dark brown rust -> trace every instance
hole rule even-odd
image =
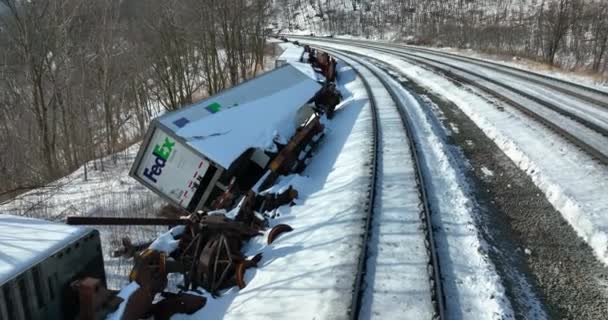
[[[77,292],[79,308],[78,320],[91,320],[105,318],[106,315],[116,310],[121,302],[123,301],[121,298],[114,295],[107,289],[99,279],[88,277],[83,279],[74,281],[71,285],[71,288]]]
[[[288,204],[292,205],[294,200],[298,197],[298,191],[294,189],[290,186],[287,190],[279,194],[273,194],[269,193],[258,196],[257,202],[260,203],[257,210],[262,213],[273,210],[281,206]]]
[[[153,305],[150,312],[154,315],[154,320],[168,320],[174,315],[178,313],[191,315],[205,306],[206,302],[206,298],[205,297],[184,293],[177,293],[179,294],[164,292],[160,294],[165,298],[163,300]]]
[[[244,199],[236,216],[235,220],[258,230],[263,229],[265,221],[256,216],[255,212],[258,201],[258,197],[251,191],[249,191]]]
[[[314,101],[317,110],[322,112],[326,114],[328,119],[332,119],[334,114],[335,109],[339,104],[342,100],[342,95],[333,82],[328,82],[319,90],[311,100]]]
[[[290,232],[294,230],[291,226],[284,224],[279,224],[271,229],[268,236],[267,242],[269,245],[273,243],[276,238],[281,234],[285,232]]]
[[[235,274],[236,278],[236,283],[240,290],[246,287],[246,284],[244,280],[245,268],[245,264],[244,262],[240,262],[237,266]]]
[[[320,122],[319,117],[316,117],[303,127],[298,128],[296,134],[291,138],[286,146],[282,148],[278,155],[270,162],[269,169],[271,172],[261,185],[259,190],[264,190],[272,186],[278,177],[283,174],[288,174],[293,172],[294,165],[298,160],[298,156],[301,150],[305,148],[308,142],[312,141],[314,136],[324,131],[324,125]]]
[[[134,257],[137,253],[142,251],[149,247],[152,242],[147,242],[135,244],[132,243],[129,237],[122,237],[122,243],[123,247],[113,251],[112,256],[117,257],[121,256],[129,258]]]

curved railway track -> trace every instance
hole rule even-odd
[[[544,100],[539,97],[524,91],[516,87],[491,78],[481,73],[469,70],[464,67],[423,56],[416,55],[406,52],[390,49],[385,49],[380,47],[364,45],[365,49],[366,48],[400,56],[401,57],[407,56],[410,60],[420,64],[431,65],[441,65],[441,68],[451,68],[461,73],[469,75],[505,89],[539,104],[546,108],[578,122],[604,136],[608,138],[608,128],[597,123],[586,117],[566,109],[554,103]],[[597,100],[595,104],[608,110],[608,106],[604,106]],[[560,90],[560,92],[565,92]]]
[[[565,110],[554,103],[548,102],[508,85],[466,69],[429,58],[393,49],[388,49],[381,46],[355,44],[350,43],[351,46],[364,48],[390,54],[416,65],[421,65],[441,73],[454,80],[474,87],[504,102],[545,126],[582,150],[604,165],[608,166],[608,148],[605,143],[601,143],[600,139],[608,139],[608,129]],[[564,121],[548,116],[533,108],[529,104],[506,94],[504,90],[525,99],[529,102],[542,106],[564,117],[565,122],[570,120],[599,139],[589,139],[576,128],[565,128]]]
[[[523,80],[534,80],[551,89],[557,91],[602,108],[608,109],[608,93],[589,87],[529,71],[527,71],[510,66],[489,62],[482,59],[471,57],[466,57],[450,53],[446,53],[428,49],[408,46],[398,46],[398,48],[445,57],[455,60],[469,63],[473,63],[495,71],[505,73]]]
[[[362,80],[368,93],[373,116],[373,127],[374,131],[373,138],[374,144],[371,161],[370,183],[368,189],[367,213],[365,225],[364,244],[358,263],[358,270],[355,280],[351,306],[349,312],[350,319],[359,319],[362,303],[362,299],[366,289],[365,279],[372,228],[372,221],[376,215],[375,210],[377,197],[379,169],[380,165],[378,160],[382,151],[379,146],[382,142],[381,127],[377,96],[370,83],[363,74],[364,71],[373,75],[394,102],[401,126],[406,137],[415,178],[416,189],[422,211],[420,215],[425,246],[427,250],[428,258],[426,270],[429,278],[430,298],[433,309],[431,313],[433,319],[445,319],[445,310],[444,295],[441,280],[441,272],[438,254],[436,249],[426,185],[429,178],[424,173],[421,167],[422,160],[410,121],[411,117],[405,112],[407,110],[385,78],[380,75],[377,71],[365,65],[362,60],[351,55],[329,49],[323,48],[352,68]]]
[[[602,91],[591,87],[530,71],[503,64],[493,62],[478,58],[465,56],[457,54],[408,45],[378,42],[363,40],[346,40],[326,38],[322,38],[322,41],[351,45],[354,43],[378,47],[391,48],[399,50],[405,50],[430,54],[444,57],[464,62],[476,64],[495,71],[509,74],[524,80],[534,80],[551,89],[579,99],[598,106],[608,109],[608,91]],[[321,38],[299,37],[298,38],[310,40],[318,40]]]

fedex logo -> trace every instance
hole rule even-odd
[[[151,168],[145,168],[143,174],[147,178],[156,184],[157,180],[156,178],[162,174],[162,170],[165,166],[167,160],[171,154],[172,151],[175,144],[175,142],[171,142],[170,138],[165,138],[164,142],[162,146],[157,144],[154,149],[153,154],[156,158],[154,164]]]

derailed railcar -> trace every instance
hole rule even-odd
[[[241,190],[251,189],[264,173],[273,157],[278,153],[277,146],[285,145],[312,112],[311,99],[321,88],[322,79],[308,64],[290,63],[186,108],[162,116],[153,120],[129,174],[170,203],[189,212],[209,209],[213,200],[226,191],[235,178]]]

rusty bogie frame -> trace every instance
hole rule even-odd
[[[260,190],[264,190],[273,185],[277,178],[281,175],[286,175],[292,173],[299,173],[305,166],[306,157],[299,156],[302,151],[308,149],[305,153],[309,153],[312,149],[312,145],[323,135],[324,127],[318,116],[314,116],[307,124],[300,128],[290,140],[287,145],[283,147],[279,153],[269,164],[269,174],[261,184]]]
[[[214,239],[209,241],[201,253],[197,275],[201,281],[201,286],[210,292],[215,295],[223,286],[227,285],[228,275],[230,271],[234,272],[235,267],[231,249],[224,234],[220,234]]]

